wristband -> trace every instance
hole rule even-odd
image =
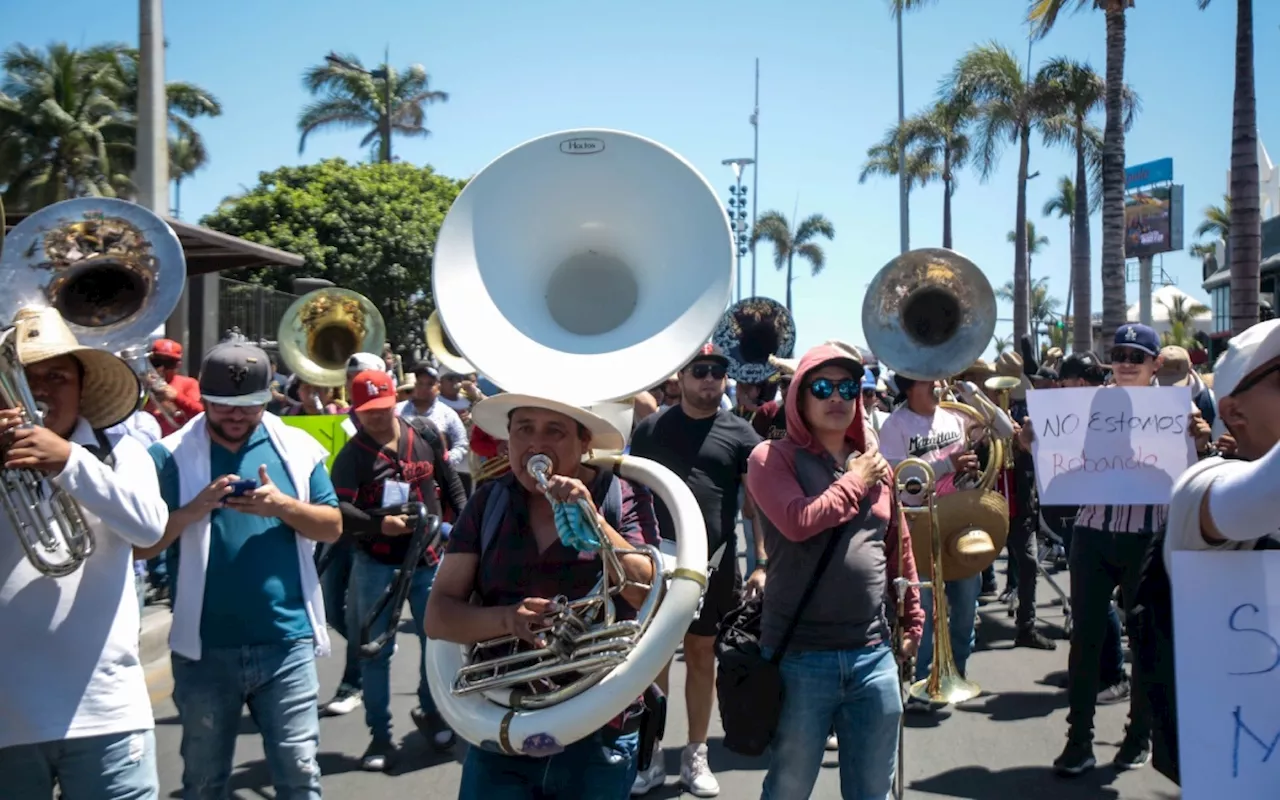
[[[755,563],[756,569],[761,569],[767,571],[768,562],[768,558],[758,558]]]

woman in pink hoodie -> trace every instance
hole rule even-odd
[[[850,799],[886,798],[891,791],[902,706],[897,662],[891,646],[897,607],[893,594],[897,577],[917,581],[915,562],[887,463],[869,443],[859,394],[863,365],[845,349],[823,344],[808,351],[800,361],[786,398],[787,430],[784,439],[763,442],[752,452],[746,481],[761,513],[769,567],[763,606],[762,645],[768,658],[783,650],[780,666],[785,694],[762,796],[766,800],[809,797],[819,773],[828,734],[834,729],[838,738],[842,796]],[[917,588],[905,591],[904,650],[908,657],[918,645],[924,622]],[[838,537],[833,554],[809,602],[797,620],[795,612],[831,537]]]

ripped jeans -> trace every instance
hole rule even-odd
[[[270,769],[277,800],[320,800],[320,770],[316,758],[319,740],[318,685],[312,639],[230,648],[205,648],[199,662],[174,653],[171,657],[174,683],[173,698],[182,724],[183,800],[222,800],[229,796],[228,782],[231,776],[242,711],[245,705],[261,734],[265,758]]]

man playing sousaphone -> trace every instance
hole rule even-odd
[[[646,584],[655,578],[652,560],[630,550],[657,539],[656,520],[648,491],[636,491],[627,481],[580,463],[591,449],[621,450],[624,438],[606,419],[576,407],[536,397],[507,393],[481,400],[471,411],[474,424],[494,437],[507,440],[513,471],[480,486],[452,530],[446,557],[441,561],[427,606],[426,627],[428,637],[468,645],[506,635],[514,636],[531,646],[538,646],[534,630],[543,627],[556,611],[555,597],[579,598],[590,592],[600,578],[601,562],[596,553],[578,550],[566,543],[557,525],[554,505],[586,500],[597,510],[601,528],[619,553],[624,576],[610,575],[610,581],[626,580]],[[603,729],[549,757],[506,756],[476,747],[470,748],[463,769],[459,800],[544,797],[619,800],[628,796],[635,777],[641,703],[637,700]],[[619,595],[618,618],[633,618],[646,593],[644,587],[628,586]],[[551,458],[546,495],[526,468],[535,454]],[[474,594],[480,605],[469,603]]]
[[[56,579],[42,575],[29,562],[7,516],[0,516],[0,707],[0,795],[31,800],[53,798],[55,782],[65,800],[149,800],[158,796],[153,715],[138,651],[139,610],[133,579],[133,548],[151,546],[161,539],[168,516],[145,447],[122,431],[106,431],[135,411],[139,387],[131,367],[110,353],[81,346],[56,311],[20,312],[16,325],[17,350],[35,401],[47,407],[41,425],[27,426],[19,408],[0,409],[0,445],[6,469],[29,469],[41,473],[79,505],[96,547],[78,570]]]

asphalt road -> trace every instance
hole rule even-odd
[[[977,800],[1034,797],[1038,800],[1165,800],[1178,797],[1177,788],[1149,767],[1134,772],[1118,773],[1108,765],[1122,736],[1126,705],[1098,708],[1096,753],[1101,767],[1071,782],[1054,777],[1050,765],[1063,746],[1066,727],[1065,669],[1068,654],[1064,641],[1054,653],[1012,648],[1013,629],[1003,607],[992,604],[983,608],[978,651],[970,658],[969,677],[983,685],[982,697],[924,719],[909,716],[905,742],[908,798],[970,798]],[[325,795],[344,800],[439,800],[456,797],[463,746],[446,755],[433,753],[413,727],[408,715],[415,703],[417,640],[402,631],[392,674],[392,707],[397,734],[405,750],[393,775],[362,773],[358,760],[369,740],[361,710],[343,717],[323,719],[320,757]],[[720,780],[722,798],[758,798],[767,760],[737,757],[721,748],[719,721],[713,721],[710,761]],[[247,715],[243,718],[232,781],[233,797],[245,800],[274,797],[258,737]],[[173,704],[161,693],[153,696],[157,721],[157,746],[162,797],[179,797],[182,762],[179,753],[180,733]],[[665,752],[669,777],[678,774],[680,748],[684,745],[683,665],[678,660],[672,671],[672,699]],[[813,798],[840,798],[834,754],[829,754]],[[327,701],[337,684],[342,661],[331,657],[320,662],[321,696]],[[664,788],[646,795],[657,800],[682,796],[673,776]],[[1061,621],[1060,606],[1042,606],[1041,618],[1052,625]],[[1055,595],[1041,582],[1039,595],[1045,603]]]

